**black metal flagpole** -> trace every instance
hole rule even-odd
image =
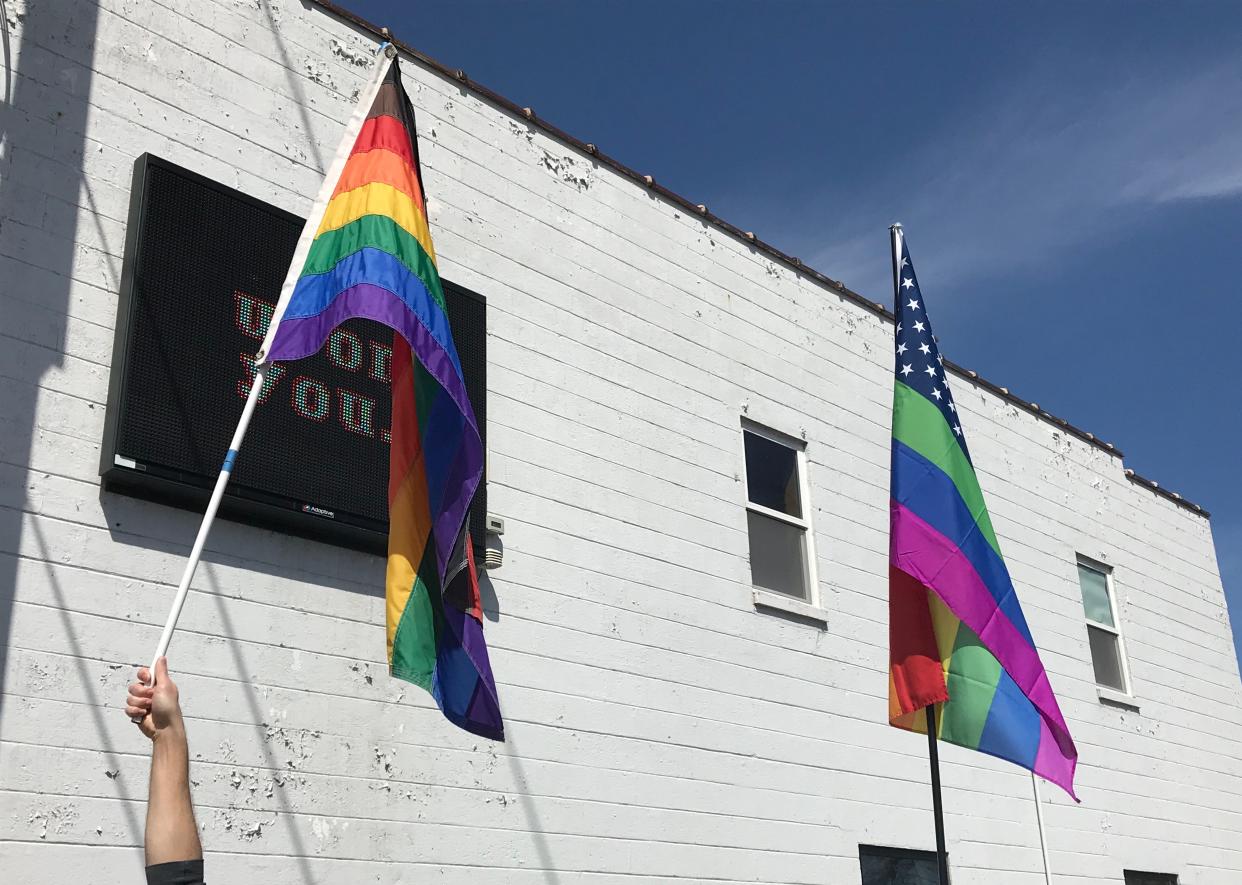
[[[950,885],[944,827],[937,740],[936,713],[935,704],[925,707],[926,715],[929,750],[939,885]],[[903,230],[899,222],[890,227],[892,251],[892,264],[895,298],[894,311],[898,306],[897,302],[900,298],[900,279]]]
[[[932,704],[925,707],[926,713],[932,792],[939,884],[950,885],[944,825],[939,766],[936,715],[936,705]]]

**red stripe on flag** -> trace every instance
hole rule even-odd
[[[936,640],[926,587],[910,575],[894,567],[890,567],[889,607],[890,611],[890,688],[896,697],[890,698],[890,709],[895,703],[900,713],[905,714],[948,699],[946,682]]]
[[[409,133],[401,121],[389,115],[384,115],[365,120],[350,156],[380,148],[391,151],[402,157],[412,169],[416,169],[411,145],[415,133]]]
[[[390,507],[412,469],[423,470],[421,436],[414,392],[413,359],[409,344],[401,333],[393,332],[393,349],[390,362],[390,374],[392,393],[392,421],[390,447],[389,501]]]

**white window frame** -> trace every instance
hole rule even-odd
[[[1117,648],[1123,685],[1120,694],[1121,698],[1128,699],[1133,698],[1133,684],[1131,678],[1121,620],[1112,566],[1106,564],[1081,554],[1077,554],[1075,575],[1077,578],[1077,567],[1081,566],[1104,575],[1112,619],[1115,626],[1104,624],[1087,617],[1084,610],[1084,621],[1086,625],[1114,635],[1117,641]],[[1118,689],[1095,682],[1102,700],[1115,699]],[[1079,579],[1080,603],[1082,592],[1081,582]],[[1093,679],[1095,662],[1092,657]],[[1088,650],[1090,655],[1090,645],[1088,641]]]
[[[757,586],[752,583],[753,601],[756,606],[779,609],[826,624],[826,616],[820,605],[808,471],[806,441],[743,417],[741,424],[742,483],[746,511],[762,515],[798,528],[803,532],[807,597],[801,599]],[[745,433],[751,433],[789,449],[795,453],[800,503],[803,516],[799,518],[752,502],[749,495],[748,473],[746,460]],[[747,531],[748,556],[750,539]]]

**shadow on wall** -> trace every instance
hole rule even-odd
[[[281,775],[289,770],[277,760],[265,732],[270,730],[254,685],[248,676],[251,670],[240,642],[232,641],[227,644],[243,688],[247,711],[255,731],[257,744],[263,753],[265,765],[263,777],[268,780],[270,793],[287,821],[296,813],[307,815],[317,810],[314,806],[297,808],[291,800],[289,782]],[[317,880],[308,860],[308,851],[297,825],[293,823],[286,827],[302,882],[311,883]],[[237,634],[219,583],[212,570],[203,570],[213,592],[213,599],[225,636],[232,637]]]
[[[218,518],[213,524],[202,558],[202,564],[213,563],[276,577],[301,580],[323,587],[381,597],[384,592],[384,563],[381,557]],[[167,595],[159,598],[161,607],[168,604],[202,518],[202,511],[190,511],[102,490],[98,498],[114,543],[171,555],[179,559],[169,578],[172,585]],[[195,605],[195,595],[205,587],[201,565],[185,605]],[[144,613],[149,623],[161,627],[167,615],[167,608]],[[245,458],[244,447],[238,458]],[[230,592],[237,588],[223,588]]]
[[[528,832],[532,840],[544,879],[550,885],[558,885],[561,881],[557,868],[556,861],[551,850],[538,809],[513,731],[511,722],[506,728],[506,742],[508,754],[508,761],[513,771],[518,789],[517,796],[526,820]]]
[[[67,314],[71,295],[71,281],[87,262],[78,262],[78,230],[86,188],[84,157],[98,7],[95,3],[4,2],[5,103],[0,108],[0,312],[0,352],[0,464],[6,479],[0,486],[0,681],[0,715],[3,711],[10,647],[18,638],[11,635],[20,556],[41,557],[38,541],[22,537],[31,505],[27,493],[34,440],[58,435],[36,425],[35,411],[50,375],[64,364]],[[17,38],[17,52],[10,56],[10,39]]]

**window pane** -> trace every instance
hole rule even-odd
[[[860,846],[860,859],[862,871],[862,885],[938,885],[937,863],[933,852],[907,851],[869,846]]]
[[[753,503],[800,518],[802,514],[799,486],[797,455],[795,450],[753,433],[745,430],[744,437],[748,492],[749,500]]]
[[[747,511],[752,582],[755,586],[803,599],[807,599],[804,542],[804,530],[773,518],[753,511]]]
[[[1126,870],[1124,874],[1125,885],[1178,885],[1178,879],[1176,874],[1145,872]]]
[[[1126,690],[1122,673],[1118,636],[1100,628],[1088,625],[1089,640],[1096,682],[1100,685],[1122,691]]]
[[[1084,609],[1087,618],[1093,621],[1115,627],[1109,597],[1106,575],[1098,570],[1079,563],[1078,569]]]

